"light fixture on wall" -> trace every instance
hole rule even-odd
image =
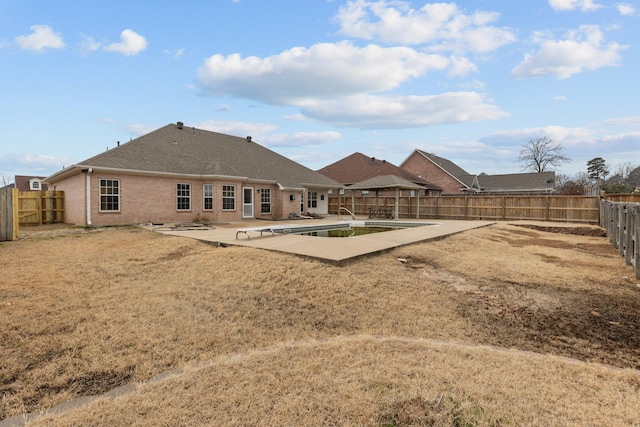
[[[320,198],[323,202],[325,199],[325,198],[324,194],[321,194]]]

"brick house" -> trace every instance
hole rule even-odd
[[[288,218],[292,215],[328,213],[328,191],[341,189],[340,184],[252,141],[251,137],[241,138],[186,126],[181,122],[170,124],[79,163],[64,168],[45,179],[51,190],[65,191],[65,215],[67,222],[79,225],[95,226],[124,224],[208,221],[232,221],[254,218],[276,220]]]
[[[43,183],[46,177],[38,176],[34,176],[16,175],[14,178],[15,189],[16,188],[21,191],[40,191],[48,189],[47,185]]]
[[[442,195],[459,195],[464,193],[481,194],[524,194],[528,195],[547,194],[555,192],[555,172],[527,173],[491,175],[484,174],[476,175],[469,173],[451,161],[417,149],[399,166],[409,172],[429,181],[443,189]]]
[[[400,179],[417,185],[413,186],[405,186],[414,190],[417,188],[424,190],[423,195],[439,195],[442,189],[427,180],[384,160],[378,159],[356,152],[317,171],[318,172],[344,185],[346,191],[351,187],[357,185],[359,188],[361,183],[377,177],[396,177]],[[396,194],[393,190],[391,194]]]

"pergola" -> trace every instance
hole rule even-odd
[[[378,195],[380,191],[388,191],[395,190],[394,220],[399,219],[399,199],[401,190],[416,190],[417,199],[416,206],[416,218],[419,219],[419,199],[420,191],[428,189],[427,187],[420,185],[394,175],[384,175],[370,178],[364,181],[345,187],[346,190],[376,191],[376,208],[378,204]],[[355,211],[355,193],[352,191],[352,211]]]

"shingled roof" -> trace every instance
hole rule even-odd
[[[247,137],[243,138],[185,126],[180,123],[170,124],[65,169],[47,178],[48,182],[55,182],[71,174],[70,169],[99,168],[125,173],[150,174],[164,174],[205,177],[238,178],[246,180],[278,183],[285,188],[315,187],[341,188],[339,183],[264,147]]]
[[[542,172],[538,173],[526,173],[514,174],[492,175],[478,175],[473,187],[484,192],[553,192],[555,188],[555,172]]]
[[[439,187],[385,160],[381,160],[356,152],[342,159],[319,170],[318,172],[336,181],[348,186],[381,176],[394,176],[400,178],[405,181],[417,184],[432,189],[440,189]]]
[[[385,175],[381,176],[376,176],[355,184],[349,187],[350,189],[369,190],[395,189],[410,190],[417,190],[424,189],[425,187],[394,175]]]
[[[437,156],[432,153],[428,153],[422,150],[417,149],[416,151],[429,160],[456,178],[464,182],[462,178],[472,175],[451,161],[447,159]]]

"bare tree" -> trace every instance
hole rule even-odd
[[[613,174],[617,175],[621,175],[620,176],[623,180],[627,180],[628,179],[631,172],[639,166],[633,164],[630,162],[625,162],[616,166],[615,173]]]
[[[9,177],[4,174],[1,174],[0,172],[0,187],[4,187],[12,183],[12,181]]]
[[[570,158],[565,155],[564,147],[545,136],[534,140],[532,138],[524,145],[519,154],[518,161],[523,164],[523,169],[540,173],[546,171],[549,166],[559,167],[563,163],[570,162]]]

